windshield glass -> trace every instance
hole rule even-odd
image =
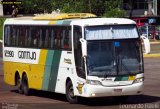
[[[85,28],[85,39],[88,40],[105,40],[109,39],[107,40],[114,39],[125,39],[123,38],[128,39],[137,38],[139,37],[138,34],[137,30],[136,25],[103,25],[101,26],[89,26]]]
[[[88,41],[87,46],[87,51],[88,55],[87,60],[88,71],[89,75],[97,75],[110,74],[112,71],[112,74],[115,74],[116,72],[116,68],[114,66],[114,57],[113,53],[114,54],[112,42],[107,42],[107,43],[103,41]]]
[[[87,64],[88,74],[91,75],[99,76],[128,75],[132,75],[143,72],[143,61],[142,56],[141,43],[137,30],[136,25],[103,25],[101,26],[89,26],[85,27],[85,38],[87,41]]]
[[[98,76],[102,76],[107,75],[105,76],[114,75],[118,75],[131,74],[131,75],[144,72],[143,71],[143,66],[142,61],[141,48],[140,41],[138,40],[119,40],[115,41],[88,41],[87,46],[87,51],[88,55],[87,60],[87,66],[89,75]]]

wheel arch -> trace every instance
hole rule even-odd
[[[70,77],[67,77],[66,82],[65,86],[66,84],[67,86],[67,84],[70,80],[72,82]]]
[[[66,92],[67,83],[70,81],[72,82],[71,79],[70,77],[67,77],[65,87],[65,94]],[[72,84],[73,84],[74,83],[72,83]]]
[[[22,74],[22,78],[24,78],[25,74],[27,76],[27,73],[24,71]],[[29,77],[27,77],[27,78],[28,78]]]

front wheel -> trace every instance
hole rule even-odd
[[[78,97],[74,95],[74,91],[73,86],[71,81],[69,81],[66,86],[66,97],[69,102],[69,103],[73,104],[78,103]]]

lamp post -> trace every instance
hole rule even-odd
[[[149,15],[153,15],[157,16],[157,0],[148,0],[148,11]]]
[[[3,6],[4,5],[0,4],[0,16],[3,16]],[[3,1],[1,0],[0,0],[1,3]]]
[[[153,0],[153,7],[154,13],[153,13],[156,17],[157,15],[157,0]]]

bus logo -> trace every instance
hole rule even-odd
[[[64,62],[68,64],[72,64],[71,59],[68,59],[64,58]]]

